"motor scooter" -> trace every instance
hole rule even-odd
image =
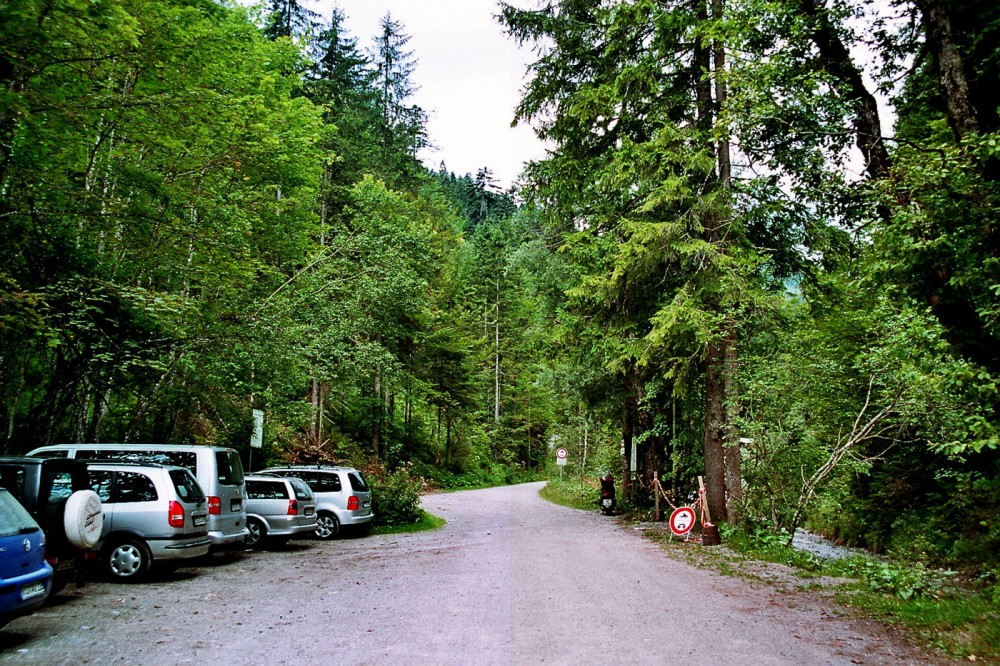
[[[615,493],[614,478],[609,472],[607,475],[600,477],[600,496],[599,503],[602,514],[608,516],[613,514],[615,507]]]

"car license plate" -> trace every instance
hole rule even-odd
[[[608,499],[604,499],[601,504],[605,507],[610,507],[612,503],[612,500]]]
[[[31,599],[45,594],[46,590],[45,586],[43,582],[38,582],[23,586],[20,595],[22,601]]]
[[[242,500],[232,500],[231,505],[231,512],[238,512],[242,511]]]
[[[371,502],[369,501],[364,501],[362,504],[362,508],[368,508],[371,506]]]
[[[315,509],[312,507],[306,507],[305,511],[305,515],[307,516],[311,516],[315,513]]]
[[[207,516],[198,514],[193,516],[193,524],[196,526],[203,526],[207,524]]]

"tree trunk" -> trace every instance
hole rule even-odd
[[[382,381],[380,369],[376,369],[373,389],[374,395],[372,419],[372,445],[374,454],[377,459],[381,459],[382,440],[381,435],[383,403],[382,390]]]
[[[440,467],[442,462],[441,437],[442,417],[442,409],[441,405],[437,405],[437,420],[435,432],[436,455],[435,456],[435,465]]]
[[[499,292],[499,278],[497,278],[497,290],[495,308],[495,362],[494,373],[495,387],[494,422],[499,424],[500,420],[501,407],[500,402],[501,398],[500,365],[501,361],[500,346],[499,311],[500,313]]]
[[[446,428],[445,451],[445,466],[450,466],[452,459],[452,417],[450,411],[448,411],[446,419]]]
[[[635,417],[637,406],[634,393],[631,389],[631,383],[626,375],[622,417],[622,445],[623,449],[622,472],[622,483],[623,495],[627,498],[631,498],[633,494],[631,460],[632,454]]]
[[[955,135],[957,141],[961,141],[965,135],[978,131],[979,126],[975,109],[971,100],[969,83],[967,79],[963,60],[953,36],[950,16],[944,4],[936,0],[917,0],[916,4],[921,11],[927,46],[933,55],[938,68],[938,86],[946,104],[948,122]]]
[[[713,521],[727,521],[726,498],[725,435],[726,431],[725,380],[725,339],[713,338],[708,344],[706,351],[705,384],[705,406],[703,439],[706,491],[706,501]],[[716,94],[725,97],[726,89],[719,75],[724,67],[724,53],[718,44],[712,48],[700,41],[695,44],[694,63],[698,73],[712,72],[713,62],[718,70],[713,77],[700,75],[696,84],[696,97],[699,125],[709,138],[714,134],[718,106],[713,97],[712,77],[716,84]],[[724,173],[727,181],[730,174],[730,167],[728,142],[720,142],[712,146],[716,156],[717,177],[705,184],[705,194],[717,189]],[[704,236],[709,243],[718,246],[724,239],[722,216],[709,213],[704,220]],[[722,307],[718,297],[710,297],[705,306],[711,312],[720,312]],[[709,15],[708,4],[699,3],[699,21],[707,22]],[[711,0],[712,13],[717,16],[721,11],[721,0]]]
[[[309,403],[312,409],[312,417],[310,425],[309,436],[313,443],[317,444],[320,442],[319,421],[320,393],[319,388],[319,384],[315,378],[310,378],[309,395]]]
[[[796,0],[794,4],[802,14],[811,18],[810,37],[819,51],[821,61],[826,69],[840,80],[843,85],[842,92],[854,105],[854,131],[857,145],[861,151],[866,163],[866,171],[872,179],[883,179],[889,175],[891,160],[882,138],[882,131],[876,98],[866,88],[861,72],[854,63],[849,52],[832,23],[827,9],[820,0]]]
[[[705,412],[704,439],[705,481],[707,486],[706,499],[713,521],[720,522],[728,520],[726,501],[726,474],[724,441],[726,428],[725,375],[725,344],[723,340],[713,339],[708,345],[706,357],[705,388]]]
[[[725,46],[720,40],[716,40],[713,47],[714,63],[714,79],[717,110],[723,111],[728,97],[727,85],[725,80],[726,60]],[[731,182],[731,166],[730,145],[728,127],[726,129],[717,143],[717,156],[719,181],[723,187],[729,187]],[[723,17],[723,0],[712,0],[712,14],[714,19],[719,20]]]
[[[725,472],[727,505],[727,517],[730,522],[738,522],[741,516],[742,502],[741,450],[739,433],[736,428],[737,419],[739,412],[738,371],[738,340],[734,322],[729,321],[725,340],[723,382],[725,397],[726,419],[727,426],[725,430]]]

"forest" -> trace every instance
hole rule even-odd
[[[426,483],[442,488],[508,483],[551,475],[555,446],[570,450],[570,471],[585,480],[611,469],[636,510],[652,504],[655,476],[675,502],[687,499],[703,475],[712,516],[720,522],[787,533],[802,525],[839,541],[995,576],[1000,570],[1000,186],[1000,6],[991,0],[556,0],[528,8],[498,3],[496,29],[536,50],[514,122],[529,124],[551,149],[508,190],[498,186],[488,165],[465,175],[420,163],[428,113],[411,101],[419,54],[409,51],[406,27],[388,15],[367,42],[345,30],[342,9],[321,16],[300,1],[274,0],[253,6],[228,0],[8,0],[0,17],[0,422],[7,456],[56,442],[182,442],[232,445],[252,470],[269,461],[352,461],[389,487]],[[263,448],[250,449],[254,409],[265,412]]]

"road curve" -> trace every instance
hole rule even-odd
[[[932,663],[895,640],[879,625],[846,619],[820,601],[689,566],[606,516],[552,505],[537,497],[542,483],[426,496],[425,509],[448,520],[444,529],[419,534],[298,542],[274,552],[248,552],[170,574],[141,585],[95,583],[57,598],[57,604],[12,624],[0,634],[0,663],[33,664],[123,663],[136,664],[486,664],[883,664]]]

